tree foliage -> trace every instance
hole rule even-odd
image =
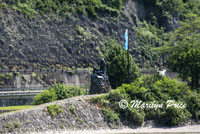
[[[157,3],[156,3],[158,7],[162,9],[163,13],[163,15],[172,15],[174,17],[178,17],[183,14],[184,6],[184,4],[182,0],[157,0]]]
[[[137,0],[137,1],[145,6],[149,11],[146,15],[146,20],[147,20],[152,23],[155,24],[155,21],[159,26],[163,26],[166,27],[166,21],[164,20],[169,20],[167,21],[172,22],[175,20],[179,20],[183,21],[184,20],[186,15],[189,14],[193,14],[200,15],[200,1],[198,0]]]
[[[122,49],[120,45],[115,42],[116,41],[111,40],[105,45],[107,45],[105,49],[105,57],[107,65],[107,73],[109,77],[109,78],[112,88],[116,88],[124,83],[128,83],[128,63],[127,50],[126,52]],[[138,76],[138,69],[134,61],[133,60],[131,55],[129,55],[130,73],[130,82],[134,81]]]
[[[172,38],[169,43],[169,49],[171,53],[168,59],[168,66],[174,71],[179,72],[181,77],[184,79],[188,80],[192,88],[196,88],[200,86],[199,84],[200,76],[200,32],[199,34],[200,28],[200,18],[195,15],[190,15],[186,20],[186,21],[181,23],[182,25],[180,28],[175,31]]]

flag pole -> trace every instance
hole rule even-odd
[[[128,47],[128,53],[127,51],[128,56],[127,54],[128,60],[128,84],[130,84],[130,69],[129,56],[129,44]],[[128,34],[128,30],[127,28],[127,32]],[[129,38],[127,39],[129,40]],[[128,41],[128,42],[129,42],[130,41]]]
[[[129,48],[128,41],[129,43],[128,39],[129,41],[128,34],[128,29],[127,29],[124,36],[125,40],[125,42],[124,46],[125,52],[127,51],[128,65],[128,85],[130,82],[130,69],[129,56]]]

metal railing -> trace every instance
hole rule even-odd
[[[0,73],[13,73],[17,72],[22,73],[34,73],[32,72],[39,73],[46,73],[50,72],[69,73],[90,73],[91,71],[92,70],[84,69],[73,69],[75,70],[67,69],[35,69],[31,68],[33,69],[14,69],[16,70],[10,69],[0,69]]]
[[[14,86],[16,87],[12,86],[0,86],[0,92],[3,91],[27,91],[42,90],[47,89],[49,87],[53,87],[53,85],[46,86],[42,85],[29,85],[27,86],[19,85]],[[76,85],[78,84],[63,84],[66,86],[73,86],[84,87],[88,87],[88,85],[82,84]]]
[[[14,96],[34,96],[42,92],[42,90],[37,90],[39,91],[12,91],[0,92],[0,97]]]

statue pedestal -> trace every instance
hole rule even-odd
[[[92,73],[91,80],[90,94],[97,94],[104,93],[108,93],[111,89],[110,83],[107,75],[106,74],[102,74],[94,73],[93,75]]]

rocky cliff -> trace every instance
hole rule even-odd
[[[55,67],[66,66],[71,68],[74,67],[90,67],[95,64],[99,56],[102,56],[103,47],[106,45],[105,40],[109,38],[113,38],[117,40],[123,46],[124,39],[123,38],[124,33],[127,28],[129,28],[130,44],[134,44],[134,34],[135,28],[138,24],[138,20],[143,20],[145,17],[145,10],[144,6],[139,4],[134,1],[130,0],[125,2],[124,1],[124,5],[118,17],[89,17],[84,14],[69,15],[64,17],[59,16],[53,13],[43,14],[38,14],[33,17],[27,17],[24,13],[20,12],[14,8],[1,8],[0,19],[0,67],[5,68],[9,67],[12,68],[16,68],[21,66],[26,68],[33,67]],[[133,48],[133,45],[130,47]],[[4,1],[8,3],[8,1]]]

